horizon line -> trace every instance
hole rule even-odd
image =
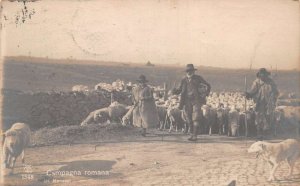
[[[6,57],[7,58],[21,58],[36,59],[40,59],[44,60],[53,61],[67,60],[69,63],[64,63],[66,64],[70,64],[71,61],[72,62],[76,62],[72,64],[77,64],[81,65],[85,63],[76,63],[77,60],[77,62],[84,61],[89,62],[93,62],[93,64],[105,63],[111,63],[123,65],[126,64],[131,64],[143,66],[147,66],[146,65],[149,61],[142,63],[133,62],[129,61],[105,61],[92,59],[88,59],[68,58],[50,58],[46,57],[30,56],[19,55],[17,56],[2,56],[3,60],[4,63]],[[213,68],[217,69],[236,70],[257,70],[260,68],[249,68],[241,67],[237,68],[227,67],[211,66],[201,65],[195,65],[196,67]],[[162,63],[156,63],[150,62],[151,64],[161,66],[171,66],[184,67],[185,65],[186,64],[178,63],[170,63],[166,64]],[[279,68],[277,70],[277,67],[272,69],[266,68],[270,71],[299,71],[300,73],[300,64],[298,68],[283,68],[285,69]],[[37,62],[35,61],[29,61],[32,62]],[[62,63],[60,64],[65,64],[63,63]]]

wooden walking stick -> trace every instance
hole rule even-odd
[[[250,72],[252,68],[252,64],[256,56],[257,50],[257,49],[259,46],[261,42],[261,39],[264,34],[265,33],[261,33],[259,36],[259,37],[256,43],[255,44],[253,54],[250,59],[250,65],[249,72]],[[247,112],[246,114],[247,108],[247,100],[245,95],[245,103],[244,102],[245,109],[244,107],[245,111],[245,126],[246,130],[245,133],[245,137],[246,147],[247,145],[247,141],[248,131],[247,116],[246,118]],[[247,72],[245,75],[245,94],[247,93]]]
[[[247,72],[245,75],[245,82],[244,80],[245,86],[245,94],[244,103],[244,107],[245,117],[244,118],[245,122],[244,120],[245,124],[245,144],[247,148],[247,142],[248,132],[248,128],[247,113],[248,115],[247,110],[247,100],[246,96],[247,92]],[[252,60],[250,63],[249,73],[251,71],[252,65]]]

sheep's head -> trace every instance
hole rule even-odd
[[[206,105],[203,105],[201,109],[202,109],[203,113],[203,116],[208,116],[210,111],[210,106]]]
[[[247,110],[248,111],[245,111],[243,112],[247,120],[250,120],[252,116],[252,112]]]
[[[239,125],[235,123],[233,123],[230,125],[231,131],[233,136],[236,136],[238,132],[239,128]]]
[[[125,126],[129,125],[129,118],[125,116],[122,118],[122,125]]]
[[[224,114],[224,110],[222,108],[218,108],[216,111],[217,115],[217,118],[222,118]]]
[[[94,116],[94,121],[99,123],[103,123],[107,121],[109,119],[109,115],[108,115],[107,111],[103,110],[100,111],[95,113]]]

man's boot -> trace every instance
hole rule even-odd
[[[146,128],[143,128],[141,134],[144,138],[146,135]]]
[[[193,126],[192,124],[188,123],[186,123],[185,126],[185,134],[190,135],[192,134]]]
[[[190,141],[196,141],[197,139],[198,125],[197,121],[196,123],[195,121],[193,127],[193,132],[190,138],[187,139]]]

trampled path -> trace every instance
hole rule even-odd
[[[256,159],[255,154],[247,154],[246,149],[255,141],[242,138],[237,138],[214,136],[199,136],[198,142],[187,142],[187,136],[180,134],[165,134],[162,139],[162,135],[150,134],[145,138],[131,139],[125,142],[120,142],[112,141],[108,143],[100,143],[95,150],[95,144],[60,145],[30,148],[27,151],[27,163],[30,170],[29,172],[20,166],[20,160],[17,161],[17,167],[15,170],[15,175],[6,177],[6,183],[19,184],[21,182],[25,185],[35,184],[40,185],[100,185],[214,185],[227,185],[234,182],[238,185],[300,185],[300,159],[295,168],[293,178],[287,179],[288,167],[286,163],[282,164],[277,171],[276,176],[279,181],[267,182],[269,174],[269,168],[267,164],[260,159]],[[30,181],[23,177],[24,174],[33,174],[34,178]],[[71,170],[74,175],[70,177]]]

